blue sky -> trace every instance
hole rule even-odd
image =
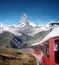
[[[51,20],[53,20],[57,18],[59,18],[59,0],[0,0],[0,22],[4,23],[5,24],[17,24],[21,17],[22,13],[24,13],[28,16],[28,20],[29,19],[35,23],[38,24],[42,24],[46,23]]]

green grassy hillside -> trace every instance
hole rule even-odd
[[[14,49],[10,48],[0,47],[0,65],[37,65],[36,62],[35,56],[34,58],[30,53],[17,49]]]

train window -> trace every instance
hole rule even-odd
[[[42,53],[44,49],[44,45],[42,44],[43,45],[39,45],[39,49],[40,49]]]
[[[34,46],[35,51],[38,51],[38,46]]]
[[[59,64],[59,40],[55,40],[54,43],[54,52],[55,54],[54,53],[55,57],[55,62]]]
[[[47,40],[44,44],[44,55],[47,57],[49,57],[49,42]]]
[[[33,48],[33,46],[30,47]]]
[[[39,47],[41,51],[42,53],[43,51],[43,54],[47,57],[49,57],[49,41],[47,41],[43,43],[41,44],[43,45],[39,45]]]

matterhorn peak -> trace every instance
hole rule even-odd
[[[23,18],[27,19],[27,15],[24,13],[23,13],[21,18]]]
[[[24,13],[23,13],[19,22],[20,23],[29,23],[27,17],[28,16]]]
[[[19,26],[24,27],[25,26],[29,26],[29,25],[33,27],[35,27],[37,25],[33,23],[28,19],[26,14],[24,13],[23,13],[19,22]]]

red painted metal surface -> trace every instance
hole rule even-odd
[[[48,39],[49,43],[49,54],[48,52],[49,56],[50,57],[46,57],[44,54],[43,52],[42,59],[42,65],[59,65],[59,64],[55,62],[55,58],[54,45],[54,40],[59,40],[59,37],[54,37],[56,38],[50,38]],[[38,51],[35,51],[33,47],[32,50],[32,51],[34,54],[38,54],[38,55],[42,53],[39,51],[41,51],[38,47]],[[44,44],[46,42],[41,43]],[[40,44],[36,45],[39,46],[39,45]]]
[[[41,54],[40,53],[40,51],[38,49],[37,51],[33,48],[32,47],[32,52],[37,55]]]

